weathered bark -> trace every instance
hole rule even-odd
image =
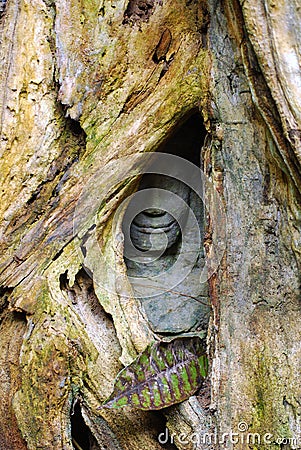
[[[277,448],[276,437],[299,437],[298,418],[300,412],[298,378],[300,371],[300,305],[300,281],[298,273],[300,269],[300,238],[298,221],[300,202],[300,169],[297,150],[292,148],[285,138],[281,124],[284,117],[277,108],[278,100],[285,106],[284,100],[280,101],[262,62],[263,57],[272,64],[269,54],[258,51],[258,61],[247,35],[242,34],[244,18],[238,4],[228,2],[224,10],[227,20],[217,21],[222,16],[218,4],[211,28],[215,33],[211,40],[216,58],[213,65],[214,77],[223,74],[216,85],[214,98],[218,99],[216,114],[222,126],[223,140],[211,154],[216,161],[218,172],[223,174],[223,189],[227,210],[227,249],[224,269],[217,281],[217,296],[220,307],[218,320],[219,328],[213,366],[213,373],[219,373],[218,380],[214,380],[212,403],[216,407],[219,427],[225,432],[237,427],[239,422],[245,421],[251,431],[259,433],[263,437],[265,432],[273,434],[272,445],[261,442],[260,448]],[[247,1],[243,5],[246,22],[263,23],[259,20],[260,2],[252,2],[252,8],[247,11]],[[276,50],[284,57],[288,44],[293,52],[295,40],[284,32],[276,39],[284,45]],[[260,33],[250,36],[263,47],[274,40],[274,34]],[[273,83],[289,86],[290,82],[275,64],[274,69],[278,73],[273,78]],[[230,61],[225,55],[225,46],[232,53]],[[299,448],[300,442],[288,444],[288,448]],[[258,109],[252,106],[247,86]],[[299,80],[300,74],[295,73],[295,83]],[[273,16],[267,14],[267,21]],[[283,13],[283,21],[288,20]]]
[[[158,436],[168,426],[176,441],[169,448],[250,448],[238,435],[238,442],[219,442],[224,433],[237,432],[239,424],[245,422],[249,432],[259,433],[262,441],[251,448],[280,448],[276,438],[300,438],[300,247],[300,50],[297,36],[300,24],[297,2],[223,1],[145,1],[143,10],[138,8],[138,1],[8,0],[1,17],[1,257],[0,261],[1,309],[1,366],[0,449],[73,449],[78,439],[85,448],[162,449]],[[221,197],[226,213],[226,250],[218,270],[209,280],[212,311],[207,341],[211,367],[208,382],[196,396],[162,413],[142,412],[132,409],[114,411],[97,409],[111,391],[116,373],[156,338],[128,284],[121,237],[122,214],[113,218],[120,203],[136,189],[141,162],[137,155],[160,150],[174,130],[198,110],[202,116],[207,135],[201,152],[203,168]],[[209,219],[204,243],[208,256],[212,253],[220,226],[213,198],[208,194]],[[193,444],[191,437],[195,432],[201,439],[204,433],[217,433],[217,442]],[[300,439],[283,448],[301,448]],[[269,442],[263,442],[265,433],[273,435]]]

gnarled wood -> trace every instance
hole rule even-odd
[[[162,449],[158,436],[167,425],[176,438],[172,448],[219,448],[218,441],[193,443],[189,436],[236,432],[239,422],[246,422],[250,432],[274,435],[272,444],[260,444],[260,448],[277,448],[276,439],[299,437],[300,405],[300,220],[300,81],[299,12],[297,3],[283,0],[277,3],[252,0],[165,1],[9,0],[0,7],[1,57],[0,82],[1,140],[0,221],[1,350],[1,386],[0,442],[3,449],[76,449],[74,427],[86,423],[90,448]],[[227,215],[225,253],[217,272],[209,280],[212,311],[208,335],[210,379],[197,395],[161,414],[129,410],[119,412],[97,409],[112,390],[114,378],[124,364],[128,364],[156,337],[130,287],[123,258],[122,213],[117,207],[139,186],[139,155],[156,151],[189,116],[199,110],[208,134],[200,152],[204,170],[222,199]],[[204,238],[207,255],[211,256],[219,239],[218,212],[210,192],[206,193],[210,213]],[[182,432],[188,436],[188,444],[179,438]],[[234,448],[228,438],[224,448]]]

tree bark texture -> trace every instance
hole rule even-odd
[[[179,0],[8,0],[1,5],[1,188],[0,217],[1,355],[0,449],[67,449],[78,448],[76,427],[83,427],[87,449],[161,449],[158,436],[167,426],[174,439],[169,448],[188,449],[301,448],[300,328],[301,179],[300,86],[300,9],[296,1],[238,0],[183,1]],[[121,221],[114,222],[114,215],[121,202],[137,188],[137,176],[128,180],[127,172],[135,166],[135,156],[158,150],[190,114],[200,111],[207,132],[201,153],[203,168],[222,199],[226,214],[226,250],[217,272],[209,280],[211,319],[207,337],[210,371],[208,382],[196,396],[161,413],[128,409],[115,411],[97,409],[111,392],[117,372],[156,338],[128,284],[123,258]],[[241,440],[233,442],[222,433],[236,432],[240,423],[246,423],[249,432],[272,435],[271,442],[252,445]],[[207,225],[205,248],[210,254],[218,226],[214,213]],[[211,433],[219,437],[210,443],[194,443],[188,436]],[[113,281],[104,260],[116,269]],[[289,443],[280,445],[277,438],[290,438]],[[184,432],[187,442],[179,437]]]

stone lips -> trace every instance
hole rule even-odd
[[[145,192],[145,201],[141,202],[141,211],[133,218],[130,229],[130,237],[134,246],[140,250],[146,251],[151,249],[158,250],[164,246],[168,249],[176,242],[180,235],[187,219],[190,187],[175,178],[164,176],[157,174],[146,174],[142,179],[141,186],[139,187],[140,191]],[[162,189],[171,193],[170,197],[164,199],[161,193]],[[176,198],[182,199],[184,201],[180,203]]]

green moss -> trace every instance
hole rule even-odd
[[[252,361],[254,372],[253,384],[254,396],[254,411],[252,425],[249,431],[253,433],[258,433],[262,438],[267,433],[273,435],[273,442],[278,438],[288,438],[292,437],[291,432],[289,428],[288,419],[283,408],[281,387],[279,384],[279,380],[275,371],[275,366],[276,362],[270,354],[268,350],[254,354]],[[266,444],[268,449],[279,448],[278,444]],[[265,448],[262,444],[260,449]],[[258,448],[254,446],[254,449]]]

